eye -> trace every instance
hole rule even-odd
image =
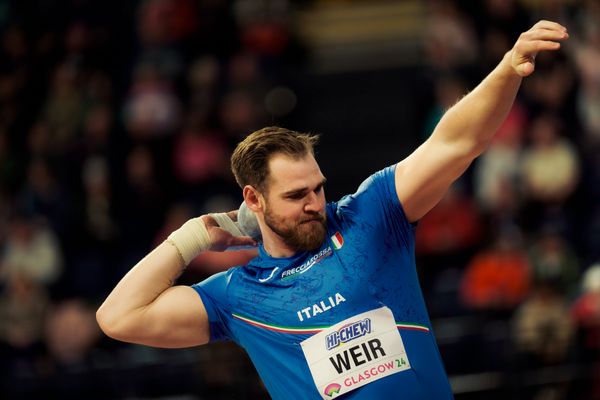
[[[324,180],[320,185],[315,188],[315,193],[319,193],[323,191],[326,181]]]

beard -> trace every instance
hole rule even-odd
[[[264,214],[265,224],[274,232],[281,237],[286,244],[297,251],[311,251],[319,248],[324,241],[327,229],[326,226],[326,216],[318,213],[312,213],[308,214],[299,221],[288,221],[276,215],[267,207]]]

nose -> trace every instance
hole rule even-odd
[[[322,192],[318,193],[312,192],[308,195],[304,208],[305,213],[320,213],[324,210],[325,202]]]

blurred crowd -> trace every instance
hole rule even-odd
[[[430,111],[425,131],[429,133],[444,112],[499,60],[518,35],[539,19],[558,21],[568,27],[571,37],[560,52],[538,54],[535,74],[525,80],[515,104],[488,150],[476,161],[465,177],[452,187],[440,204],[420,222],[417,232],[417,249],[433,316],[444,317],[469,316],[478,333],[455,338],[464,345],[456,349],[478,351],[476,362],[447,357],[453,367],[463,371],[502,370],[512,375],[506,380],[516,387],[511,398],[600,398],[598,378],[600,311],[600,192],[600,69],[600,3],[594,1],[572,2],[511,1],[489,0],[479,4],[442,2],[431,2],[429,34],[426,48],[434,78],[435,103]],[[527,372],[557,365],[574,365],[566,375],[555,368],[545,384],[523,389],[536,378]]]
[[[0,2],[0,391],[11,399],[43,394],[45,398],[113,398],[207,392],[206,387],[217,387],[223,398],[256,398],[262,390],[248,362],[237,349],[227,345],[168,352],[117,343],[102,336],[95,322],[94,310],[126,271],[188,218],[203,213],[237,209],[242,198],[229,170],[229,156],[236,143],[249,132],[275,122],[285,124],[299,100],[288,82],[293,74],[308,74],[309,50],[296,33],[295,9],[325,3],[343,7],[348,1],[224,0],[154,0],[117,2],[38,0]],[[431,0],[424,3],[423,64],[431,85],[431,99],[422,132],[406,133],[425,139],[445,111],[494,67],[518,36],[540,18],[558,21],[569,28],[571,38],[559,53],[539,54],[534,75],[525,81],[514,107],[488,150],[417,227],[417,256],[422,282],[449,375],[502,370],[513,398],[600,398],[600,147],[600,3],[596,1],[487,0],[482,2]],[[182,283],[193,283],[221,269],[242,263],[249,255],[240,251],[203,254],[182,277]],[[571,366],[566,377],[530,384],[526,372],[561,365]],[[472,329],[453,335],[442,321],[461,321]]]

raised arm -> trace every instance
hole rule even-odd
[[[409,221],[414,222],[422,217],[439,202],[448,188],[487,147],[491,139],[506,117],[514,101],[523,77],[530,75],[534,71],[535,57],[541,51],[560,49],[560,41],[569,38],[565,27],[551,21],[540,21],[529,30],[521,35],[513,47],[504,57],[497,67],[472,91],[446,112],[430,137],[421,146],[405,159],[397,164],[395,175],[396,190]]]
[[[221,251],[230,246],[254,245],[254,241],[248,237],[235,237],[217,226],[216,222],[210,216],[204,216],[182,227],[176,241],[165,241],[156,248],[131,269],[116,286],[101,306],[97,312],[97,320],[102,330],[109,336],[118,340],[158,347],[175,348],[199,345],[209,342],[209,325],[206,311],[200,297],[193,288],[186,286],[172,286],[183,270],[193,253],[203,250],[214,250]],[[196,224],[205,224],[208,236],[207,240],[197,240],[196,232],[188,231],[197,227],[204,228]],[[193,247],[193,252],[182,251],[179,241],[183,237],[186,247]],[[235,219],[235,211],[230,216]]]

